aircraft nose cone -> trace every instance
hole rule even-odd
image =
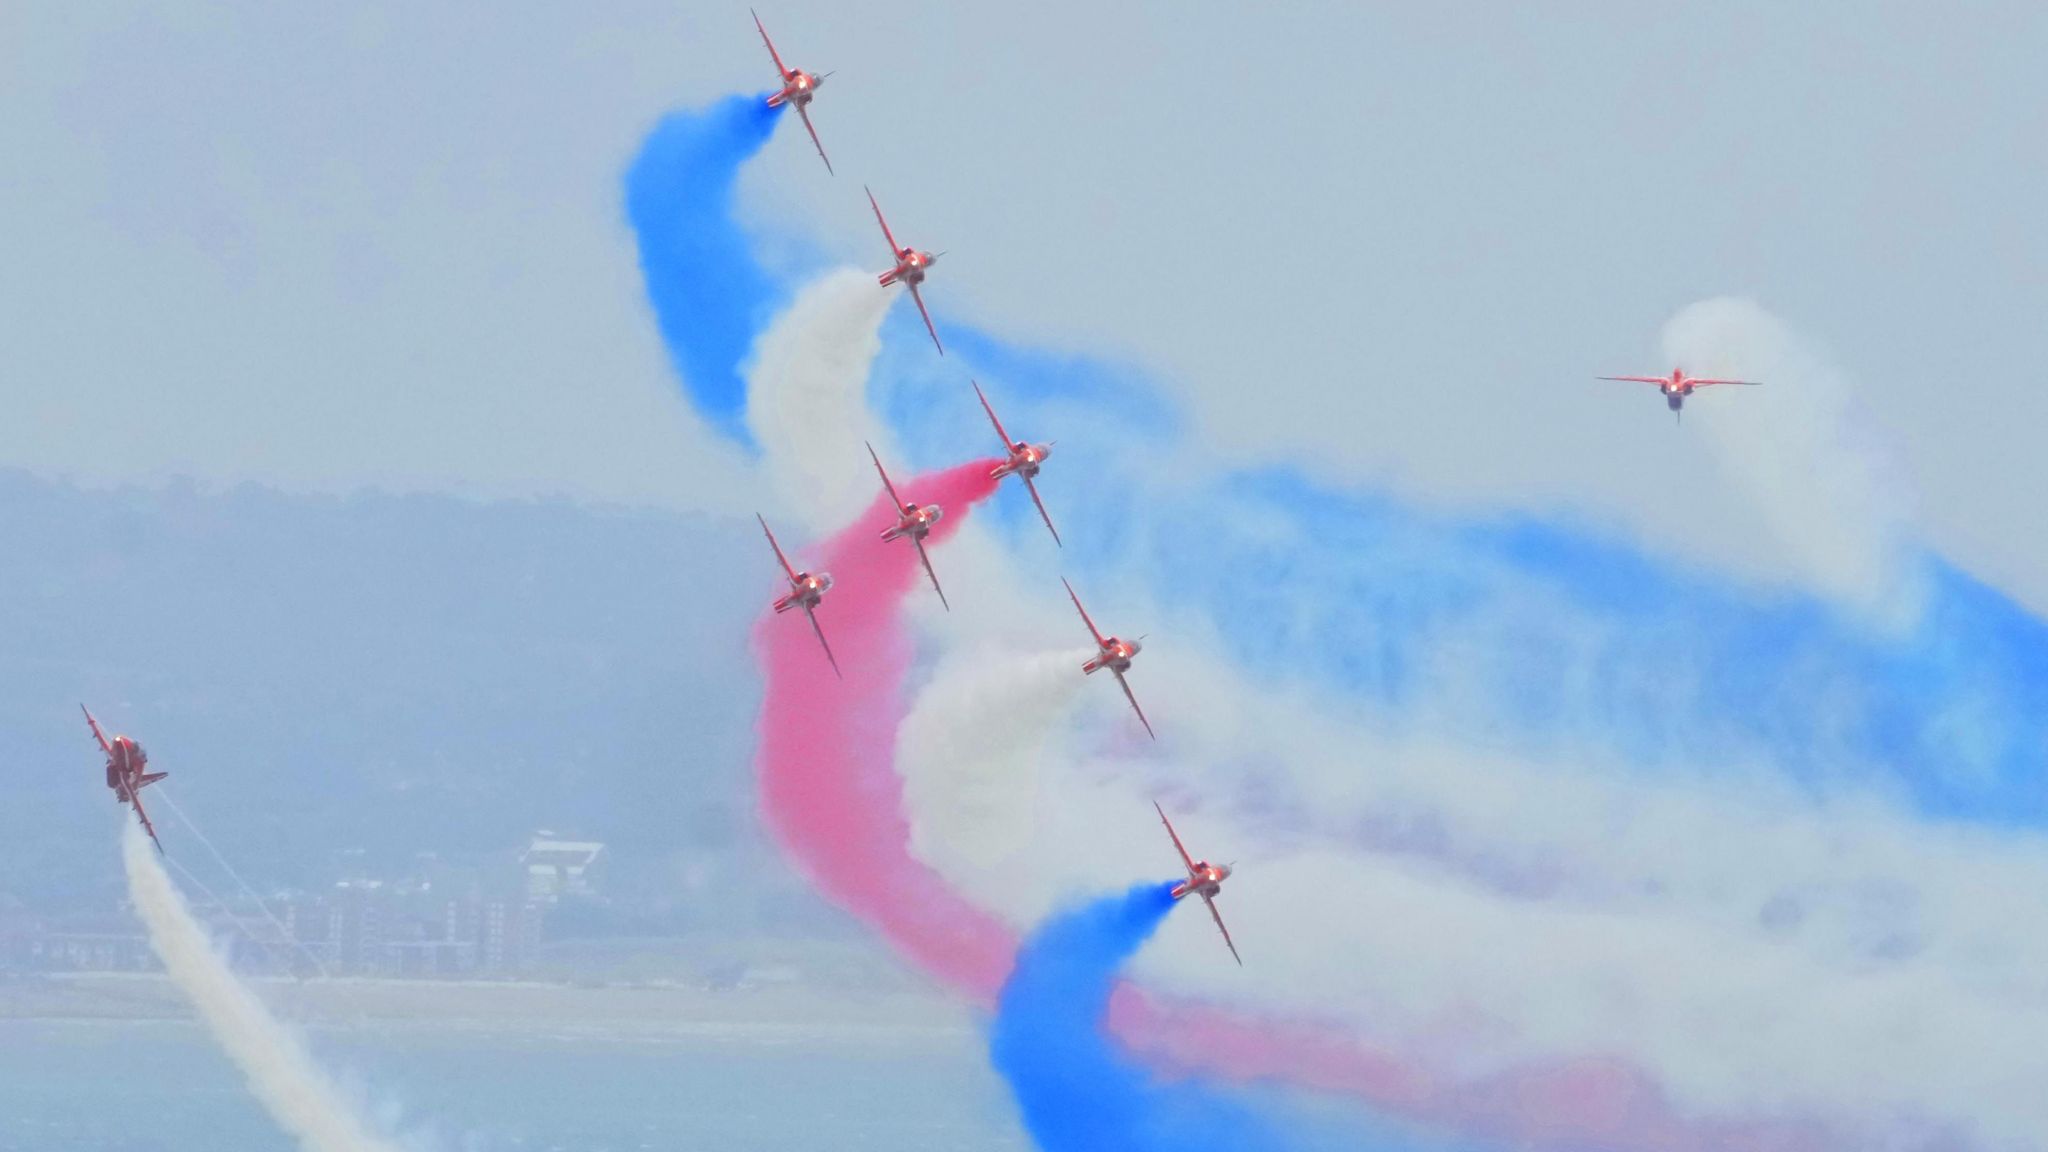
[[[943,518],[944,512],[943,508],[937,505],[930,505],[925,508],[928,521],[935,524]]]

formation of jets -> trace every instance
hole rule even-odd
[[[888,472],[873,444],[865,445],[894,513],[894,520],[879,534],[884,544],[908,539],[943,607],[951,609],[926,547],[926,539],[945,514],[941,506],[908,500]],[[1003,448],[1003,458],[991,470],[991,479],[1020,478],[1057,548],[1064,545],[1035,483],[1052,450],[1052,443],[1037,444],[1011,437],[978,381],[969,382]],[[871,189],[863,189],[890,251],[892,266],[877,277],[881,288],[901,285],[908,290],[937,352],[944,356],[944,348],[920,289],[940,255],[898,242]],[[800,571],[788,560],[763,517],[761,525],[789,587],[771,602],[774,613],[803,610],[835,675],[844,676],[819,620],[819,610],[834,581],[826,572]],[[1093,621],[1070,583],[1065,586],[1097,649],[1080,667],[1084,676],[1108,669],[1149,738],[1157,737],[1127,678],[1143,641],[1104,634]],[[775,64],[780,87],[766,98],[769,106],[789,105],[797,110],[830,174],[831,165],[807,111],[823,78],[784,64],[756,13],[755,22]],[[1214,902],[1231,868],[1193,860],[1187,853],[1162,808],[1158,811],[1187,870],[1188,877],[1171,891],[1176,901],[1192,893],[1203,898],[1234,958],[1242,963]]]

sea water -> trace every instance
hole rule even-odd
[[[701,1152],[779,1152],[818,1147],[840,1152],[1022,1152],[1027,1146],[1004,1088],[987,1066],[982,1037],[970,1029],[831,1030],[729,1028],[654,1037],[612,1037],[588,1032],[494,1031],[469,1026],[440,1031],[425,1023],[382,1029],[372,1026],[304,1033],[322,1065],[402,1146],[427,1152],[636,1152],[660,1148]],[[203,1030],[189,1021],[0,1021],[0,1151],[33,1152],[291,1152],[293,1144],[265,1115]]]

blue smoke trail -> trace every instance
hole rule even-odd
[[[1244,669],[1264,678],[1336,690],[1393,729],[1422,713],[1476,745],[1551,759],[1599,746],[1653,773],[1766,764],[1815,791],[1855,785],[1899,796],[1927,816],[2015,825],[2048,825],[2048,627],[2008,598],[1930,554],[1919,559],[1928,589],[1926,611],[1909,633],[1885,632],[1800,589],[1751,587],[1711,569],[1649,554],[1553,515],[1453,515],[1412,508],[1384,495],[1330,489],[1289,468],[1193,470],[1163,481],[1154,475],[1186,449],[1176,422],[1155,415],[1156,388],[1119,367],[1016,350],[952,322],[954,354],[988,387],[1013,436],[1059,440],[1040,485],[1068,543],[1060,564],[1079,574],[1141,574],[1162,607],[1208,619]],[[950,447],[990,436],[973,398],[893,330],[876,373],[877,402],[914,458],[943,458]],[[991,518],[1027,552],[1044,544],[1020,491]]]
[[[701,112],[672,114],[662,120],[648,137],[626,176],[626,211],[638,242],[643,279],[663,340],[697,411],[725,434],[746,445],[745,386],[739,370],[755,334],[769,319],[784,293],[756,260],[732,213],[733,187],[740,165],[753,156],[769,137],[781,113],[758,96],[732,96]]]
[[[963,376],[977,374],[1015,436],[1059,441],[1040,486],[1068,544],[1060,561],[1078,577],[1142,574],[1163,607],[1212,619],[1231,655],[1251,673],[1341,694],[1393,728],[1426,714],[1476,745],[1550,759],[1600,748],[1649,772],[1697,771],[1701,765],[1769,766],[1816,790],[1853,786],[1898,796],[1932,818],[2048,826],[2048,627],[2000,593],[1931,555],[1923,559],[1927,608],[1910,634],[1882,633],[1804,591],[1747,586],[1703,567],[1657,556],[1551,515],[1456,516],[1408,507],[1384,495],[1332,489],[1288,468],[1223,471],[1188,468],[1181,417],[1160,388],[1129,367],[1037,352],[947,320],[948,362],[930,356],[914,313],[891,313],[872,396],[914,460],[949,460],[992,436]],[[718,255],[649,271],[649,287],[677,362],[689,360],[662,300],[718,296],[729,283],[750,284],[755,305],[725,314],[728,369],[765,318],[771,283],[730,214],[730,168],[717,178],[717,197],[648,197],[643,206]],[[1043,549],[1042,531],[1019,490],[1001,494],[992,519],[1023,549]],[[734,104],[666,120],[642,157],[675,151],[660,139],[710,136]],[[739,383],[730,374],[716,396],[692,383],[698,406],[738,439]]]
[[[1175,903],[1169,884],[1143,884],[1052,918],[1021,946],[1014,971],[1001,995],[991,1037],[991,1060],[1013,1090],[1027,1128],[1043,1152],[1275,1152],[1286,1145],[1268,1123],[1245,1106],[1193,1081],[1164,1083],[1117,1048],[1103,1028],[1117,971],[1153,934]]]
[[[991,1061],[1013,1091],[1025,1125],[1042,1152],[1359,1152],[1369,1149],[1403,1149],[1412,1152],[1474,1152],[1484,1146],[1400,1125],[1350,1108],[1334,1111],[1306,1099],[1287,1101],[1273,1094],[1269,1102],[1289,1107],[1284,1129],[1266,1114],[1253,1090],[1225,1091],[1200,1079],[1163,1080],[1142,1066],[1105,1033],[1104,1023],[1120,967],[1150,938],[1174,906],[1169,883],[1144,883],[1051,917],[1020,947],[1013,973],[1003,989],[991,1033]]]

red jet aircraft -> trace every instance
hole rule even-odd
[[[945,607],[950,611],[950,605],[935,574],[924,546],[924,539],[943,516],[943,509],[937,504],[920,505],[902,500],[870,443],[868,449],[885,489],[898,512],[898,521],[880,535],[885,542],[907,537],[911,540],[934,588]]]
[[[1044,506],[1034,483],[1042,464],[1051,452],[1052,444],[1034,445],[1011,440],[976,382],[971,381],[984,409],[1003,443],[1007,457],[1004,463],[992,470],[992,477],[999,479],[1009,475],[1017,475],[1022,479],[1057,546],[1062,546],[1059,536]]]
[[[1063,582],[1098,647],[1098,654],[1083,664],[1084,674],[1091,674],[1106,667],[1112,672],[1149,736],[1156,740],[1156,736],[1125,677],[1130,668],[1133,659],[1142,649],[1142,638],[1127,641],[1114,636],[1105,637],[1095,626],[1069,583],[1063,577]]]
[[[1678,414],[1681,421],[1684,401],[1698,387],[1720,385],[1758,386],[1760,382],[1729,379],[1687,377],[1681,369],[1674,368],[1669,377],[1620,376],[1598,377],[1603,380],[1656,384],[1666,399],[1669,409]]]
[[[131,806],[159,852],[163,853],[162,845],[139,798],[140,789],[167,777],[167,772],[147,772],[147,756],[143,748],[129,736],[117,735],[109,742],[90,712],[81,706],[92,732],[106,756],[105,783],[115,794],[117,801]]]
[[[907,286],[930,334],[941,355],[943,348],[919,291],[919,286],[925,279],[927,270],[944,252],[935,254],[900,245],[896,242],[871,191],[867,190],[872,207],[890,248],[895,267],[879,276],[879,283],[886,287],[899,282]]]
[[[1174,887],[1171,894],[1173,899],[1179,900],[1190,894],[1199,894],[1204,901],[1234,958],[1241,967],[1242,961],[1214,902],[1223,882],[1233,873],[1230,865],[1213,865],[1206,861],[1196,861],[1190,857],[1163,811],[1155,800],[1155,808],[1159,813],[1188,871],[1188,879]]]
[[[790,584],[790,590],[773,603],[773,611],[779,615],[793,608],[801,608],[805,613],[837,677],[842,674],[815,615],[823,597],[833,586],[833,577],[827,572],[799,572],[790,564],[763,518],[757,512],[757,517]]]
[[[778,81],[783,87],[767,98],[768,107],[777,107],[787,103],[795,108],[828,170],[832,174],[832,167],[808,114],[808,107],[821,83],[830,73],[815,75],[784,64],[755,12],[754,18],[761,36],[770,53],[778,73]]]

